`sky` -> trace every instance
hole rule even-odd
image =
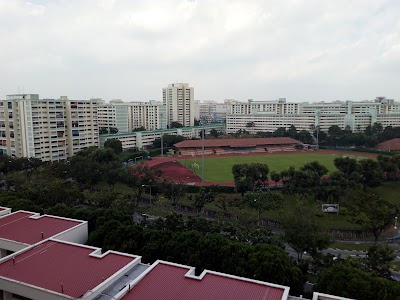
[[[284,98],[292,102],[331,100],[363,100],[383,96],[400,100],[400,0],[338,0],[332,1],[310,0],[72,0],[0,0],[0,99],[4,99],[5,95],[19,93],[38,93],[43,98],[56,98],[65,94],[71,99],[87,99],[93,97],[131,101],[162,100],[162,87],[175,82],[186,82],[194,87],[195,99],[223,101],[223,99],[253,100],[269,100]]]

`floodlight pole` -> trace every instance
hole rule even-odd
[[[163,113],[160,114],[161,118],[161,131],[160,135],[161,143],[161,157],[163,157]]]
[[[317,150],[319,150],[319,129],[320,129],[318,124],[317,127]]]
[[[204,186],[204,138],[205,134],[204,125],[204,119],[203,117],[202,126],[202,186]]]

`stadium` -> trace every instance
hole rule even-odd
[[[236,153],[269,153],[285,151],[295,151],[303,148],[303,144],[299,141],[288,137],[278,137],[274,138],[254,138],[232,139],[207,139],[203,141],[201,140],[185,140],[174,145],[178,150],[178,155],[187,156],[189,155],[194,156],[202,154],[202,147],[204,141],[204,154],[207,155],[215,154],[216,155]]]
[[[327,150],[308,150],[308,147],[295,139],[284,137],[286,138],[260,138],[238,139],[226,139],[204,140],[205,157],[204,164],[205,185],[234,186],[232,171],[233,164],[248,163],[263,163],[269,166],[270,171],[280,172],[291,167],[298,169],[305,164],[313,161],[317,161],[326,166],[330,173],[335,171],[334,159],[338,157],[348,157],[356,159],[375,158],[376,154],[347,151]],[[161,169],[167,177],[178,183],[193,185],[202,185],[202,140],[186,140],[175,144],[177,151],[177,155],[170,157],[155,157],[152,161],[144,162],[149,166]],[[270,180],[269,184],[277,184]]]

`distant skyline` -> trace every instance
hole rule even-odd
[[[265,100],[284,98],[291,102],[349,100],[373,100],[377,95],[400,100],[400,13],[400,0],[339,0],[331,1],[309,0],[266,1],[214,0],[134,0],[29,0],[0,0],[0,38],[2,45],[0,52],[0,99],[5,99],[6,95],[20,92],[40,94],[41,98],[57,98],[64,94],[73,99],[103,98],[108,101],[115,98],[130,101],[162,100],[162,88],[173,82],[187,82],[194,88],[195,99],[221,101],[232,98],[243,101],[248,99]]]

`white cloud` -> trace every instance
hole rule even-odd
[[[283,97],[296,101],[338,98],[349,99],[372,98],[379,94],[400,99],[400,89],[393,79],[400,76],[400,1],[340,0],[328,2],[317,0],[252,0],[200,0],[196,1],[178,0],[85,0],[29,0],[0,0],[0,36],[2,43],[0,58],[2,87],[0,96],[17,91],[15,87],[24,85],[26,91],[37,92],[47,97],[57,97],[60,93],[81,98],[96,96],[108,99],[114,97],[139,100],[160,99],[162,86],[177,80],[191,83],[195,88],[196,98],[221,99],[230,97],[264,99]]]

